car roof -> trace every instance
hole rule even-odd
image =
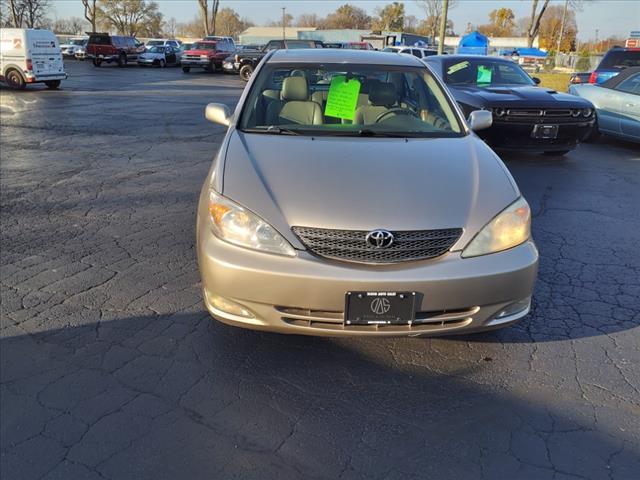
[[[514,63],[513,60],[499,57],[495,56],[477,55],[460,55],[456,54],[450,55],[437,55],[428,57],[428,61],[440,61],[449,60],[453,61],[476,60],[489,60],[493,61],[502,62]]]
[[[346,63],[380,65],[409,66],[413,66],[426,67],[417,57],[398,55],[394,53],[367,50],[325,49],[319,48],[312,49],[276,50],[267,62],[272,63]]]

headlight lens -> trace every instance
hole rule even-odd
[[[214,234],[223,240],[236,245],[255,250],[289,256],[295,256],[295,249],[275,229],[251,212],[237,204],[213,191],[210,191],[208,209],[212,227]]]
[[[592,109],[588,108],[586,108],[582,110],[582,114],[584,117],[588,117],[591,116],[592,112]]]
[[[502,251],[516,246],[524,242],[529,239],[530,235],[531,212],[527,202],[521,197],[500,213],[483,228],[471,241],[464,250],[462,254],[463,258],[473,257]]]

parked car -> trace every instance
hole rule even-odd
[[[212,316],[229,325],[284,333],[345,336],[436,335],[479,331],[507,326],[528,314],[537,270],[538,254],[530,234],[530,209],[500,158],[471,131],[491,125],[491,112],[475,111],[466,123],[440,80],[419,60],[410,56],[355,50],[319,49],[269,52],[253,76],[233,115],[225,104],[208,104],[205,117],[229,128],[201,192],[197,221],[197,250],[205,303]]]
[[[67,78],[60,47],[57,39],[52,31],[39,29],[27,29],[1,28],[0,33],[0,79],[13,89],[24,89],[27,84],[44,83],[49,89],[57,89],[60,85],[62,80]]]
[[[119,67],[124,67],[130,62],[134,62],[138,60],[138,56],[144,51],[144,47],[140,45],[134,37],[130,36],[112,36],[107,33],[90,33],[86,51],[87,58],[91,59],[95,67],[100,67],[103,62],[109,63],[116,62]]]
[[[323,48],[322,42],[311,40],[270,40],[261,50],[255,51],[240,52],[236,53],[234,61],[234,66],[237,70],[241,79],[245,81],[249,80],[254,70],[267,53],[273,50],[282,49],[296,49],[319,48]]]
[[[75,52],[74,57],[75,55],[76,60],[80,60],[84,61],[86,58],[86,48],[88,43],[88,39],[85,39],[82,45],[80,45],[75,48]]]
[[[418,58],[425,58],[430,56],[437,55],[437,50],[420,47],[412,46],[390,46],[385,48],[381,51],[388,52],[393,52],[403,54],[407,54],[415,56]]]
[[[168,45],[166,46],[154,46],[138,56],[138,64],[141,66],[155,66],[163,68],[167,66],[176,66],[180,64],[182,53],[176,48]]]
[[[618,137],[633,141],[640,142],[640,67],[630,67],[599,85],[588,84],[578,85],[571,85],[569,93],[587,99],[596,107],[596,124],[589,140],[595,139],[601,133]]]
[[[181,43],[179,40],[173,39],[151,39],[146,42],[145,47],[146,51],[155,46],[170,46],[176,49],[180,47]]]
[[[71,57],[75,58],[76,53],[81,46],[83,49],[86,44],[87,40],[88,39],[81,37],[77,38],[72,38],[66,43],[60,45],[61,52],[64,57]]]
[[[477,110],[487,110],[493,112],[493,126],[479,134],[489,145],[496,149],[523,150],[557,156],[562,156],[576,147],[578,143],[590,134],[595,121],[595,111],[593,105],[587,100],[539,86],[540,80],[529,76],[517,63],[507,59],[474,55],[449,55],[445,56],[431,56],[424,60],[447,85],[466,116]]]
[[[325,42],[324,45],[325,48],[351,49],[362,50],[374,50],[374,47],[368,42]]]
[[[220,41],[204,40],[194,43],[191,49],[183,52],[181,60],[182,70],[186,73],[190,72],[191,68],[203,68],[208,72],[213,72],[218,69],[221,69],[224,61],[235,48],[230,42],[219,40]]]
[[[235,51],[236,47],[235,42],[233,38],[229,36],[223,36],[209,35],[204,38],[204,40],[208,40],[212,41],[221,42],[225,44],[227,48],[231,51]]]
[[[602,59],[597,68],[590,74],[589,83],[594,84],[600,84],[615,76],[626,68],[640,66],[640,49],[636,48],[626,48],[616,47],[609,50]]]

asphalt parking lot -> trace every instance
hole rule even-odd
[[[65,62],[70,77],[57,92],[37,86],[20,93],[1,88],[1,392],[1,473],[5,479],[242,479],[246,478],[441,479],[638,479],[640,459],[640,148],[610,138],[580,147],[562,160],[513,154],[504,158],[534,211],[533,230],[542,258],[532,313],[513,328],[479,335],[431,339],[333,339],[266,334],[227,327],[211,320],[201,302],[194,244],[195,209],[199,190],[225,130],[204,120],[204,106],[212,101],[235,105],[244,85],[237,77],[169,69],[94,67],[89,62]]]

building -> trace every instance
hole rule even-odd
[[[265,44],[271,40],[278,40],[283,39],[283,27],[249,27],[239,35],[239,44]],[[316,27],[286,27],[284,30],[284,35],[285,39],[298,39],[300,32],[316,31]]]

